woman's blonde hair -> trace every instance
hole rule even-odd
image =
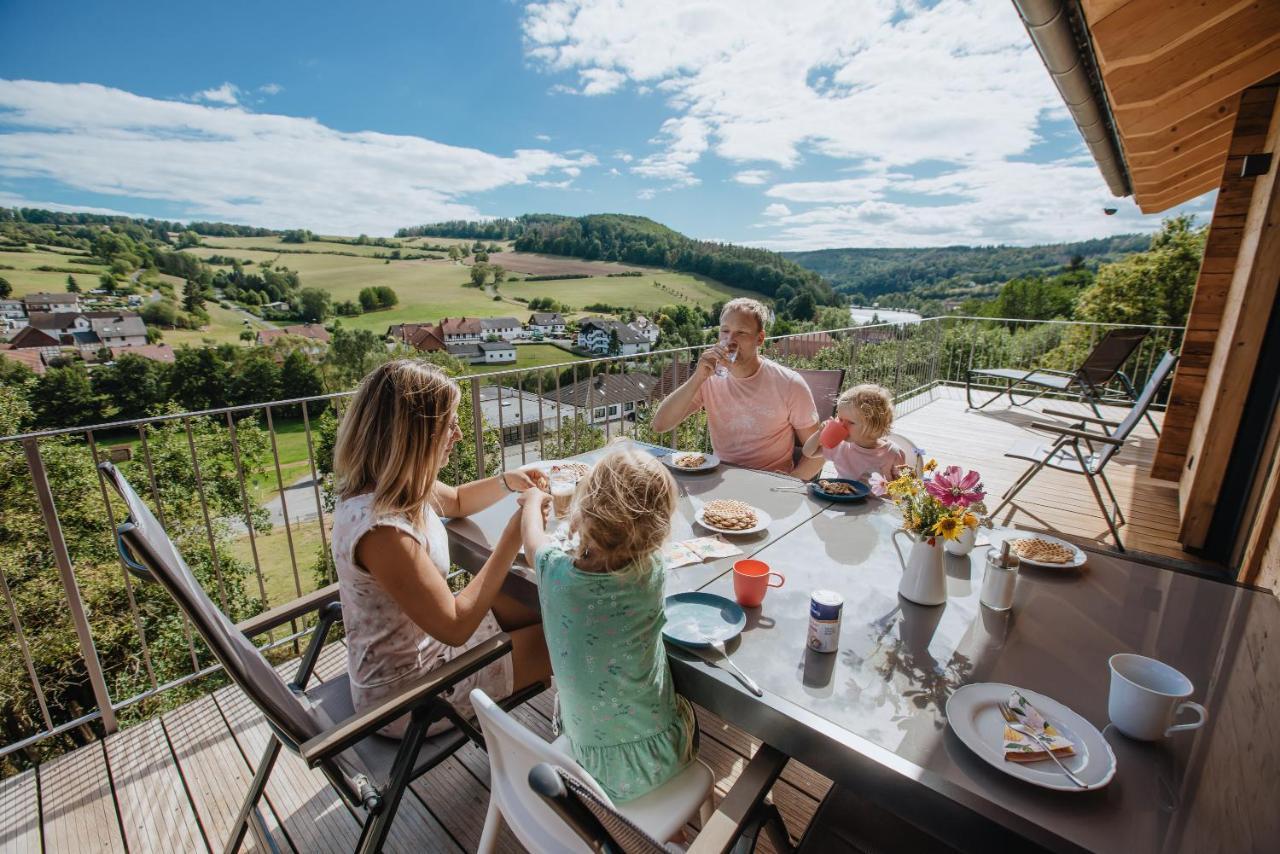
[[[445,461],[444,450],[461,393],[455,383],[436,366],[408,359],[389,361],[371,371],[362,382],[340,423],[334,453],[334,470],[338,495],[345,499],[372,489],[375,513],[401,515],[417,521],[431,497],[435,480]]]
[[[677,500],[676,488],[673,478],[657,460],[647,453],[630,448],[619,448],[609,452],[597,462],[579,485],[573,513],[573,527],[580,536],[584,554],[590,554],[612,571],[642,571],[648,564],[642,559],[659,549],[669,535]]]
[[[889,433],[893,422],[893,399],[888,390],[876,384],[863,384],[849,388],[838,397],[837,404],[837,411],[849,408],[857,411],[861,416],[868,429],[877,438],[881,438]]]

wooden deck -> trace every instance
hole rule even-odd
[[[164,715],[133,726],[0,783],[0,852],[175,852],[220,851],[268,739],[265,721],[238,689],[229,686]],[[403,800],[386,850],[398,852],[472,852],[477,848],[488,802],[488,761],[484,753],[470,744],[413,784],[412,795]],[[281,851],[314,852],[351,852],[359,832],[358,821],[319,772],[309,770],[298,756],[283,750],[268,784],[261,810]],[[715,771],[717,793],[723,797],[760,742],[699,709],[702,739],[699,757]],[[794,838],[803,833],[831,782],[793,761],[772,792]],[[530,729],[549,739],[552,699],[549,691],[513,714]],[[345,670],[345,652],[340,642],[327,647],[316,670],[320,680]],[[524,850],[507,831],[498,848],[504,853]],[[242,851],[259,850],[250,834]],[[766,839],[757,850],[772,851]],[[295,664],[280,669],[290,675]]]
[[[1050,434],[1029,429],[1034,420],[1068,423],[1064,419],[1041,415],[1042,408],[1093,413],[1081,404],[1065,401],[1038,401],[1027,407],[1011,407],[1006,398],[981,411],[967,411],[963,388],[945,387],[933,390],[933,400],[896,419],[894,427],[943,464],[960,465],[980,471],[988,492],[988,506],[994,509],[1003,493],[1029,464],[1003,455],[1014,444],[1028,439],[1051,443]],[[1145,419],[1105,470],[1127,521],[1119,530],[1127,550],[1198,563],[1198,558],[1184,551],[1175,538],[1179,526],[1178,483],[1156,479],[1149,476],[1158,438]],[[1043,469],[995,521],[1029,530],[1040,530],[1104,548],[1113,546],[1108,530],[1085,477]],[[1123,409],[1104,409],[1104,417],[1119,420],[1125,414]],[[990,393],[975,391],[975,400],[986,400]],[[1159,424],[1162,412],[1152,413]]]

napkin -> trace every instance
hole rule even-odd
[[[1074,755],[1075,751],[1071,741],[1060,734],[1026,699],[1021,693],[1015,690],[1011,693],[1007,702],[1020,723],[1035,731],[1043,734],[1049,741],[1049,747],[1055,755],[1060,758]],[[1022,762],[1033,762],[1048,759],[1048,753],[1039,742],[1006,726],[1003,732],[1003,741],[1004,757],[1007,761]]]
[[[691,550],[682,542],[666,543],[662,548],[661,553],[663,561],[668,568],[673,569],[702,562],[703,558]]]

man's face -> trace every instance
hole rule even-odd
[[[758,319],[753,315],[745,312],[733,311],[722,316],[720,327],[720,339],[731,349],[736,349],[740,356],[753,357],[764,340],[764,331],[758,327]]]

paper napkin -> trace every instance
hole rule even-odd
[[[1058,758],[1074,755],[1075,751],[1071,741],[1060,734],[1020,692],[1015,691],[1010,694],[1008,704],[1020,723],[1034,731],[1042,734],[1048,739],[1050,748]],[[1041,743],[1030,737],[1017,732],[1006,725],[1003,732],[1003,740],[1004,757],[1007,761],[1024,762],[1033,762],[1049,759],[1048,753]]]

